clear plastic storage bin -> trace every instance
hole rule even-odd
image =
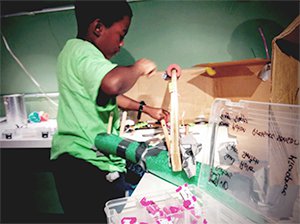
[[[248,101],[231,102],[225,99],[216,99],[213,104],[209,125],[210,125],[210,152],[209,165],[202,164],[200,176],[199,187],[203,189],[215,198],[234,210],[257,223],[271,222],[282,223],[300,223],[299,213],[300,209],[299,204],[300,199],[299,192],[300,128],[300,106],[296,105],[265,103]],[[259,215],[249,214],[245,208],[250,208]],[[224,132],[227,133],[226,141],[222,136]]]
[[[233,102],[225,99],[216,99],[212,105],[210,119],[208,127],[209,133],[208,146],[209,154],[208,163],[201,163],[198,186],[192,185],[187,186],[191,193],[195,196],[197,205],[195,211],[202,214],[198,218],[189,210],[179,210],[175,213],[170,215],[170,220],[162,220],[158,222],[157,217],[153,217],[140,203],[143,195],[112,200],[107,202],[105,210],[107,217],[108,223],[170,223],[199,223],[203,224],[210,223],[224,224],[241,223],[300,223],[299,169],[300,151],[300,105],[277,104],[248,101]],[[163,209],[169,206],[181,207],[184,200],[177,192],[168,191],[153,195],[147,193],[147,199],[154,201],[159,208]],[[127,218],[135,218],[135,221]]]
[[[147,210],[140,202],[145,196],[144,195],[120,198],[111,200],[106,203],[105,211],[107,215],[107,222],[110,224],[119,224],[132,223],[130,224],[147,223],[189,224],[198,223],[204,224],[209,223],[219,223],[226,224],[239,223],[243,224],[252,223],[252,222],[234,211],[199,189],[196,185],[189,185],[188,188],[192,194],[196,197],[196,201],[197,205],[193,205],[196,209],[188,209],[182,208],[184,201],[182,197],[174,190],[169,190],[162,192],[150,194],[146,196],[148,200],[152,200],[169,218],[170,219],[154,217]]]

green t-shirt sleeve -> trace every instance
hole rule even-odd
[[[85,90],[86,90],[90,98],[95,101],[97,97],[99,88],[101,84],[102,80],[107,73],[117,66],[117,64],[112,64],[109,60],[105,59],[101,52],[90,52],[88,56],[86,57],[82,57],[80,61],[79,62],[78,70],[79,78],[81,81]]]

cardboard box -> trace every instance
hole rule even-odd
[[[300,16],[298,16],[283,32],[273,39],[272,44],[272,95],[271,102],[277,103],[294,104],[300,104],[299,90],[300,84],[300,74],[299,70],[300,66],[299,57],[299,34]]]
[[[195,67],[187,69],[182,69],[182,73],[180,77],[177,81],[179,97],[179,118],[181,122],[193,122],[197,117],[201,116],[208,120],[211,106],[215,98],[226,98],[234,101],[238,101],[242,99],[265,102],[269,102],[271,95],[271,80],[264,81],[259,78],[259,73],[269,61],[265,59],[248,59],[238,61],[202,64],[196,65]],[[164,72],[157,72],[159,73],[151,77],[141,77],[134,86],[126,95],[134,99],[143,100],[149,105],[160,107],[170,110],[170,95],[168,85],[171,80],[164,80],[162,76]],[[206,67],[212,67],[216,72],[215,76],[211,76],[206,73],[198,74],[201,69]],[[142,120],[152,119],[143,114]],[[137,116],[131,114],[134,119]]]

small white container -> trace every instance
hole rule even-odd
[[[13,94],[11,95],[4,95],[3,98],[4,102],[5,110],[6,115],[7,123],[15,125],[18,127],[25,126],[27,125],[27,114],[25,105],[24,100],[24,94]]]

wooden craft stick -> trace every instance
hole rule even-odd
[[[189,124],[185,125],[185,135],[188,135],[189,133],[189,125],[187,125]]]
[[[166,123],[164,119],[162,119],[161,121],[160,119],[161,126],[164,134],[165,140],[167,147],[167,148],[169,152],[170,153],[171,153],[170,144],[170,138],[167,128]]]
[[[171,134],[170,149],[171,147],[170,154],[171,158],[172,170],[175,172],[180,171],[182,170],[181,157],[179,146],[179,126],[178,105],[178,101],[177,80],[177,73],[176,69],[172,69],[171,72],[171,89],[172,87],[171,94],[171,112],[170,119],[171,131],[170,129]]]
[[[127,116],[127,111],[123,111],[121,121],[120,127],[120,131],[119,136],[122,137],[124,135],[125,127]]]
[[[108,122],[107,130],[107,134],[111,134],[112,127],[113,119],[114,112],[112,111],[111,110]]]

